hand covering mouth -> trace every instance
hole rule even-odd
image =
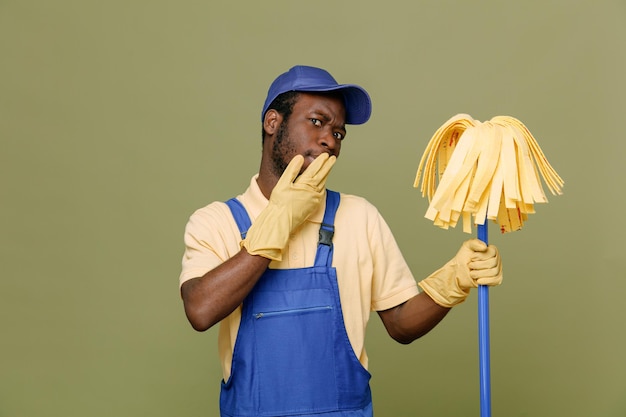
[[[317,153],[313,153],[312,151],[308,151],[303,154],[304,160],[303,166],[302,167],[300,173],[304,172],[320,155],[324,154],[328,154],[330,158],[332,156],[337,156],[332,153],[333,152],[324,151]]]

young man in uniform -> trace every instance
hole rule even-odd
[[[367,354],[364,347],[365,331],[372,310],[377,312],[390,336],[400,343],[409,343],[427,333],[443,319],[451,307],[463,301],[478,284],[499,285],[502,279],[500,258],[497,249],[474,239],[466,241],[452,260],[431,275],[417,284],[384,220],[374,206],[361,197],[326,190],[325,182],[340,153],[348,124],[363,124],[371,117],[370,95],[360,85],[340,84],[324,69],[297,65],[272,82],[262,111],[263,141],[260,167],[246,191],[228,202],[215,202],[193,213],[185,229],[185,250],[180,282],[185,311],[193,328],[201,332],[220,322],[218,341],[223,373],[220,401],[222,417],[283,416],[352,417],[372,415]]]

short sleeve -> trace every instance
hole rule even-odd
[[[228,206],[222,202],[215,202],[198,210],[191,215],[185,227],[184,238],[185,249],[182,260],[182,269],[179,278],[179,285],[190,279],[202,276],[236,254],[240,249],[240,235],[236,224]]]
[[[372,300],[371,308],[375,311],[382,311],[399,305],[418,294],[419,290],[412,274],[389,227],[381,215],[377,212],[369,232],[370,249],[372,253],[373,270],[372,287]]]

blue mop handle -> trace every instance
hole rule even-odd
[[[491,392],[490,369],[490,357],[489,302],[489,295],[488,286],[484,285],[478,285],[478,308],[479,352],[480,382],[480,417],[491,417]],[[479,239],[488,245],[488,234],[487,219],[483,225],[478,225],[478,229],[477,234]]]

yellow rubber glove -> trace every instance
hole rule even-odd
[[[463,243],[460,249],[453,259],[418,284],[436,303],[444,307],[452,307],[464,301],[469,294],[471,288],[476,288],[480,285],[496,286],[502,282],[502,271],[500,255],[496,247],[492,245],[488,246],[483,242],[477,239],[472,239]]]
[[[317,210],[322,202],[327,178],[336,160],[336,156],[330,156],[326,153],[321,153],[307,168],[302,174],[298,176],[304,162],[304,157],[300,155],[295,156],[290,162],[270,195],[269,204],[260,214],[251,226],[242,245],[251,255],[259,255],[272,260],[281,261],[283,248],[287,245],[290,234],[303,224],[309,216]]]

